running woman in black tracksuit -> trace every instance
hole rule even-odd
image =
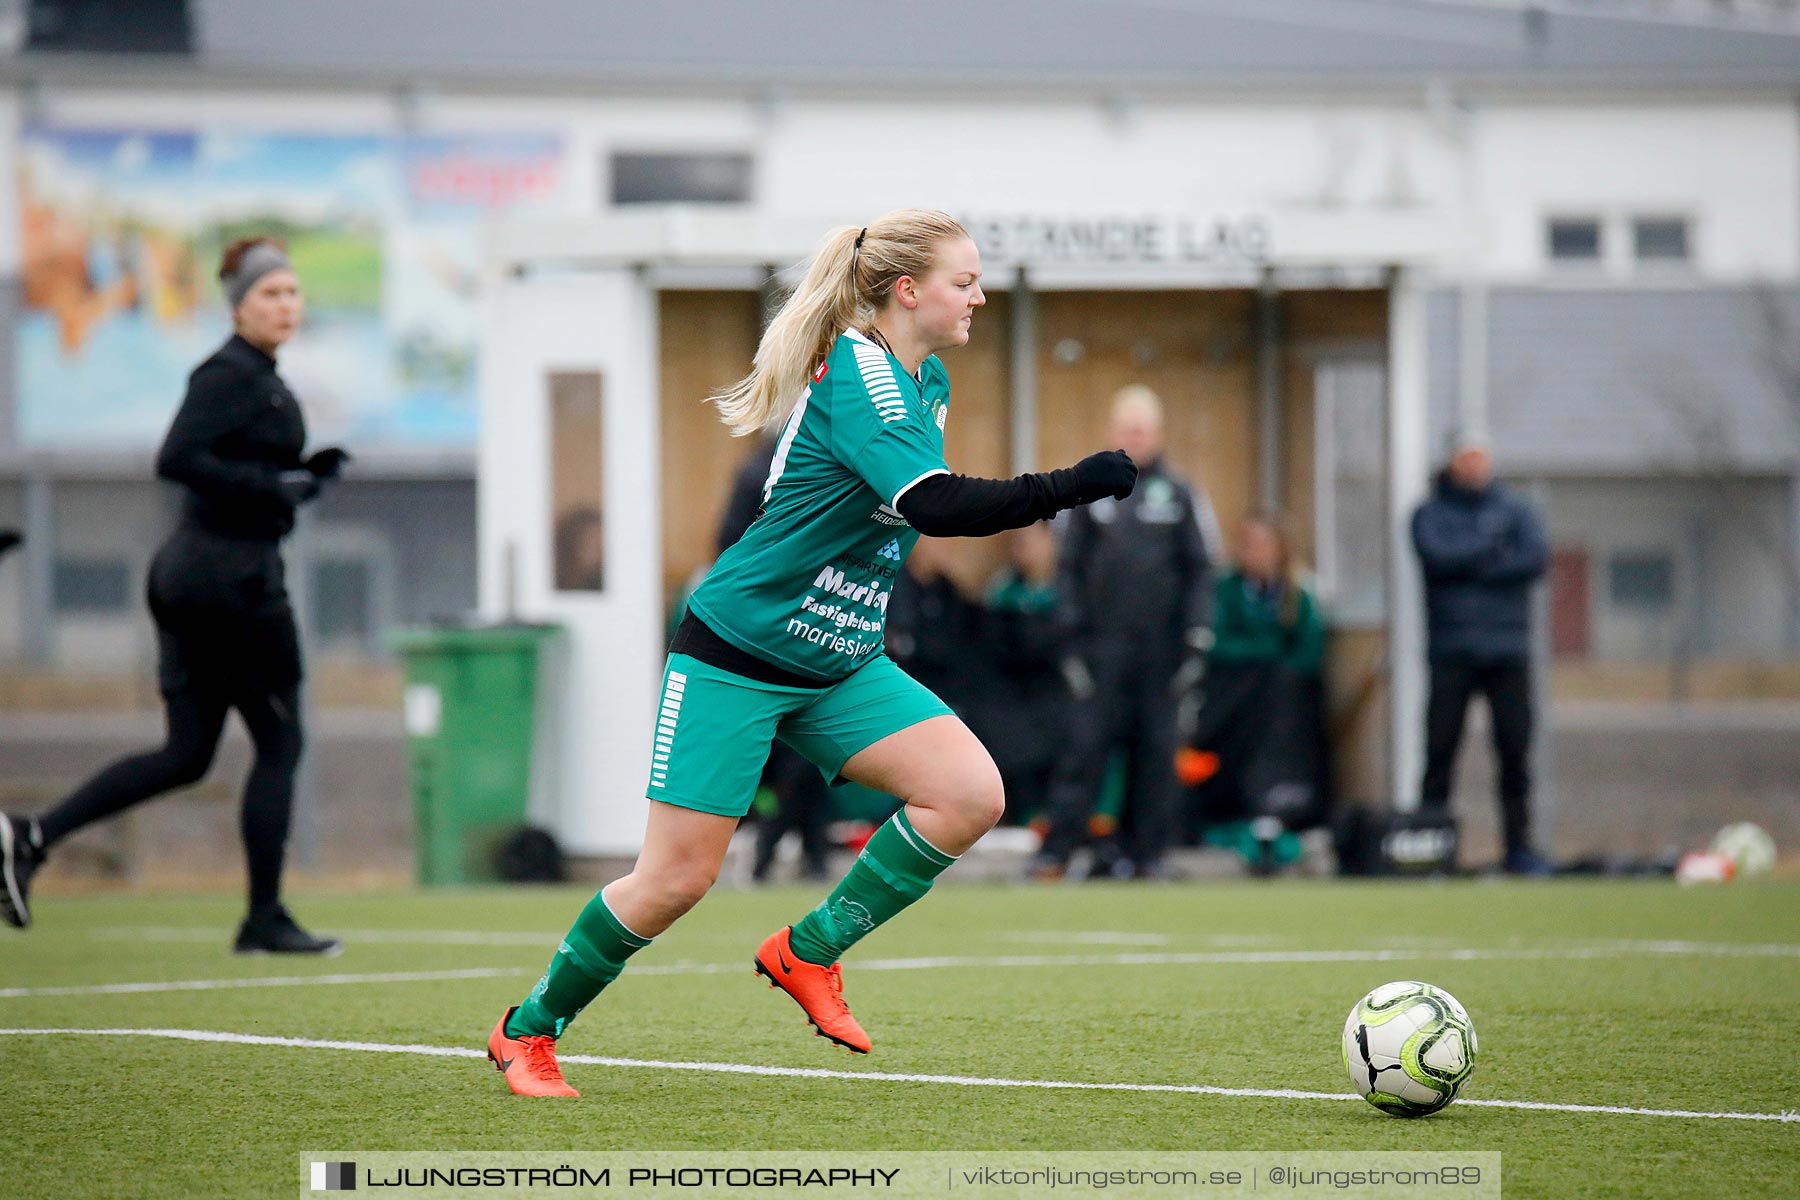
[[[229,711],[236,708],[255,743],[255,758],[244,792],[241,827],[248,860],[250,910],[236,937],[237,952],[336,953],[339,943],[304,932],[279,901],[280,880],[290,820],[294,777],[302,747],[298,694],[302,670],[297,632],[285,585],[279,541],[294,528],[295,510],[339,474],[348,456],[335,447],[302,457],[307,432],[298,403],[276,372],[274,352],[295,333],[303,311],[298,281],[280,244],[270,239],[244,239],[226,249],[219,275],[233,314],[235,334],[192,373],[186,397],[157,456],[157,474],[185,488],[182,521],[153,557],[147,595],[159,640],[159,681],[166,709],[167,737],[161,748],[114,762],[49,811],[34,817],[0,816],[0,915],[19,929],[30,924],[30,877],[56,843],[83,827],[202,778],[211,765]]]

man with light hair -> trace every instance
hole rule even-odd
[[[1091,870],[1121,878],[1160,876],[1181,795],[1173,767],[1179,694],[1198,672],[1191,669],[1210,644],[1211,579],[1220,543],[1217,521],[1203,492],[1172,471],[1164,460],[1163,404],[1150,388],[1135,384],[1119,391],[1112,400],[1107,444],[1119,446],[1140,466],[1139,488],[1129,497],[1099,503],[1068,515],[1060,551],[1059,593],[1068,650],[1065,668],[1074,698],[1065,748],[1052,778],[1047,804],[1050,823],[1031,874],[1045,881],[1064,875],[1073,851],[1085,841],[1106,769],[1116,748],[1126,748],[1132,766],[1122,845],[1101,841]]]

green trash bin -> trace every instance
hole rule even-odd
[[[488,626],[447,626],[400,631],[391,642],[405,662],[405,718],[414,804],[417,881],[426,885],[450,885],[497,879],[496,852],[501,841],[526,823],[534,748],[540,662],[544,647],[563,632],[558,625],[509,624]]]

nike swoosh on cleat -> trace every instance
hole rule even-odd
[[[495,1061],[498,1068],[502,1073],[509,1069],[515,1059],[508,1058],[496,1058]]]
[[[777,953],[779,962],[784,974],[791,974],[791,967],[788,965],[782,952],[778,949]]]

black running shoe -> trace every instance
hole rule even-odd
[[[1506,873],[1511,875],[1540,878],[1553,877],[1556,873],[1556,866],[1527,845],[1509,850],[1504,857],[1503,868]]]
[[[42,833],[37,820],[0,814],[0,915],[10,925],[22,929],[30,926],[29,887],[32,876],[43,860]]]
[[[236,937],[234,952],[240,954],[309,954],[330,957],[338,954],[342,949],[339,939],[317,937],[308,933],[297,924],[284,906],[277,905],[273,909],[253,913],[244,920]]]

